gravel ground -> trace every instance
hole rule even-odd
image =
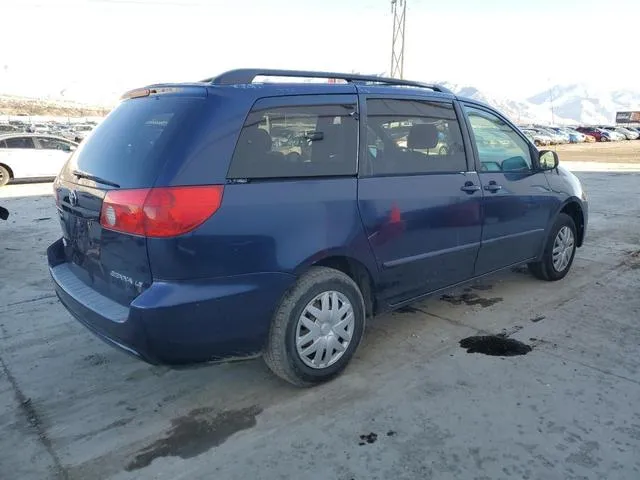
[[[635,141],[610,142],[603,142],[588,144],[570,144],[548,147],[546,147],[557,151],[561,161],[571,161],[626,164],[640,164],[640,140],[633,140]]]
[[[308,479],[640,479],[640,296],[640,198],[637,191],[640,177],[629,165],[622,173],[614,166],[590,162],[579,174],[589,192],[591,215],[586,245],[579,250],[571,273],[560,283],[540,283],[520,268],[372,320],[352,365],[337,380],[310,390],[298,390],[272,376],[260,360],[180,371],[148,366],[107,347],[69,316],[55,298],[47,273],[44,249],[60,235],[49,184],[13,185],[0,189],[0,202],[12,212],[9,221],[0,223],[0,478],[33,479],[284,479],[302,477]],[[458,342],[474,350],[480,337],[502,333],[518,343],[521,355],[505,357],[466,352]]]

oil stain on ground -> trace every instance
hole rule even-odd
[[[466,349],[468,353],[480,353],[492,356],[511,356],[524,355],[532,351],[532,347],[524,343],[514,339],[509,338],[504,335],[488,335],[486,336],[474,336],[463,339],[459,342],[461,347]]]
[[[368,434],[364,434],[360,435],[360,441],[358,445],[363,446],[367,444],[372,444],[376,442],[378,438],[378,437],[377,433],[372,432]]]
[[[222,444],[232,435],[240,431],[254,427],[256,423],[256,416],[261,413],[262,409],[256,405],[247,408],[236,410],[232,410],[212,415],[212,409],[208,408],[195,409],[185,416],[172,420],[172,426],[165,436],[140,450],[135,457],[126,467],[127,472],[147,467],[155,458],[170,456],[178,456],[184,459],[193,457]]]
[[[479,305],[484,308],[491,306],[503,300],[501,297],[487,298],[480,297],[474,293],[465,292],[459,295],[442,295],[441,300],[448,302],[454,305],[460,305],[464,303],[469,306]]]

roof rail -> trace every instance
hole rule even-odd
[[[203,82],[219,85],[251,84],[257,76],[283,77],[341,79],[349,83],[376,83],[388,85],[408,86],[412,87],[427,88],[437,92],[453,94],[450,90],[442,86],[438,85],[370,75],[349,74],[333,72],[303,71],[270,69],[236,69],[221,74],[215,77],[203,80]]]

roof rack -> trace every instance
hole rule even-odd
[[[427,88],[437,92],[453,94],[453,92],[442,86],[438,85],[370,75],[349,74],[333,72],[303,71],[291,70],[266,69],[236,69],[221,74],[216,77],[203,80],[204,83],[209,83],[219,85],[250,84],[259,76],[303,78],[315,78],[338,79],[344,80],[349,83],[370,83]]]

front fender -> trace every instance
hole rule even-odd
[[[545,229],[544,239],[536,260],[540,260],[544,252],[545,246],[546,246],[551,234],[551,230],[559,214],[571,204],[576,204],[581,211],[583,220],[582,233],[578,235],[577,244],[578,248],[582,246],[586,232],[588,213],[588,207],[586,202],[575,196],[571,196],[563,201],[551,216]],[[579,224],[575,226],[579,229]]]

